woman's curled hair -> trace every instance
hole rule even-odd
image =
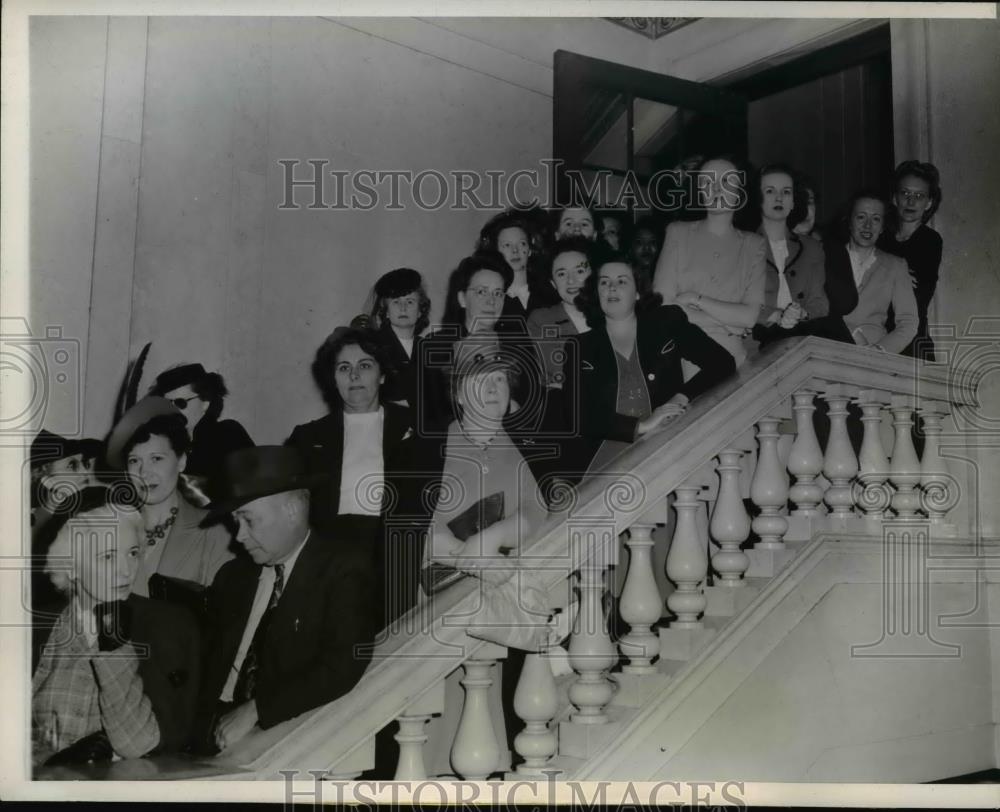
[[[343,402],[336,384],[335,375],[335,367],[338,356],[346,346],[358,346],[366,353],[374,358],[383,374],[392,370],[387,358],[386,350],[376,335],[368,329],[358,328],[338,327],[317,349],[311,369],[315,381],[327,405],[333,410],[343,409]]]
[[[600,271],[606,264],[623,264],[629,268],[636,286],[637,297],[634,311],[637,316],[654,309],[662,304],[662,295],[652,290],[652,281],[641,274],[637,274],[635,266],[631,259],[619,252],[604,256],[592,271],[575,301],[576,306],[585,316],[588,325],[592,328],[600,327],[605,323],[606,319],[600,304],[598,289]]]

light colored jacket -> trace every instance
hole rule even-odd
[[[878,344],[888,352],[899,353],[915,338],[918,325],[918,311],[911,278],[905,260],[875,248],[876,260],[866,271],[858,288],[858,306],[843,319],[857,342],[857,332],[861,333],[868,344]],[[885,326],[890,304],[895,313],[895,329],[887,334]]]

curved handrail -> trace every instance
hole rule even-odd
[[[598,478],[582,483],[572,507],[551,517],[523,557],[530,557],[546,587],[551,588],[585,563],[589,555],[602,548],[704,465],[799,390],[824,386],[826,381],[933,401],[975,405],[974,383],[966,379],[951,380],[948,367],[811,337],[774,343],[729,379],[695,401],[683,416],[629,448],[616,459],[616,470],[628,472],[624,489],[619,485],[617,504],[609,505],[611,479]],[[472,614],[477,607],[478,581],[469,579],[438,595],[433,603],[413,610],[400,623],[404,630],[390,635],[377,646],[372,664],[358,685],[345,697],[249,738],[223,755],[225,761],[267,776],[283,769],[329,769],[358,748],[485,644],[465,634],[465,626],[454,618]],[[599,518],[606,533],[604,542],[583,549],[570,542],[570,526],[575,518],[585,523]],[[405,628],[420,628],[419,634],[405,632]]]

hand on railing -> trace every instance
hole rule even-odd
[[[640,421],[637,427],[637,436],[641,437],[652,431],[665,426],[685,412],[689,401],[684,394],[676,394],[665,403],[652,412],[650,416]]]

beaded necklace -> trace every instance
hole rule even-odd
[[[147,544],[151,546],[155,545],[157,541],[163,539],[175,522],[178,511],[178,507],[171,507],[170,514],[166,519],[150,528],[145,530]]]

